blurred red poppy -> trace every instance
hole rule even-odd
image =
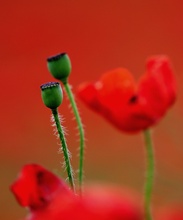
[[[87,190],[82,199],[78,196],[74,195],[63,181],[53,174],[42,167],[38,165],[27,165],[23,167],[23,168],[17,180],[11,185],[11,189],[20,204],[24,207],[27,207],[31,210],[26,220],[62,220],[60,219],[69,220],[73,219],[86,220],[84,219],[91,220],[95,219],[98,220],[116,220],[120,219],[131,220],[142,220],[141,212],[139,207],[132,198],[128,195],[121,194],[119,190],[115,190],[110,188],[99,187],[95,187]]]
[[[65,182],[52,173],[41,166],[36,164],[31,164],[29,165],[25,165],[22,169],[20,174],[19,175],[17,180],[11,185],[11,189],[21,206],[25,207],[29,207],[31,210],[35,210],[43,208],[46,206],[55,199],[56,195],[62,194],[63,200],[67,197],[67,201],[71,200],[74,198],[73,194],[69,189]]]
[[[136,83],[131,73],[127,70],[123,68],[115,69],[102,75],[102,76],[96,83],[85,83],[80,85],[78,89],[78,95],[85,104],[95,111],[99,113],[119,129],[126,132],[137,132],[147,128],[157,123],[166,112],[169,107],[173,104],[176,98],[176,80],[168,57],[164,56],[156,56],[151,58],[147,61],[146,72],[140,79],[138,83]]]

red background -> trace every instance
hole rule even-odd
[[[84,81],[95,80],[105,71],[122,66],[128,68],[137,79],[144,71],[145,60],[149,55],[166,54],[171,58],[175,68],[179,87],[178,97],[176,104],[153,130],[155,145],[157,171],[155,184],[153,201],[155,205],[162,206],[172,202],[183,202],[183,143],[182,139],[183,117],[183,91],[182,87],[183,79],[183,3],[179,0],[148,0],[131,0],[127,1],[119,0],[110,1],[58,0],[33,0],[29,1],[21,0],[7,0],[0,3],[1,30],[0,39],[1,105],[0,115],[1,119],[0,136],[0,187],[1,191],[0,202],[0,219],[12,220],[25,216],[25,210],[19,207],[9,190],[9,186],[16,176],[23,164],[33,162],[41,164],[58,173],[62,172],[60,163],[62,155],[58,154],[58,146],[50,125],[50,111],[43,105],[40,95],[40,84],[53,80],[46,67],[46,57],[62,52],[67,52],[72,60],[73,69],[70,79],[74,93],[78,84]],[[85,183],[92,181],[107,182],[130,187],[141,193],[143,189],[144,167],[144,157],[143,142],[141,134],[129,135],[121,133],[109,124],[102,118],[89,110],[78,99],[79,106],[86,132],[87,146],[85,160]],[[72,113],[68,107],[68,102],[66,98],[59,110],[65,119],[64,124],[68,131],[67,141],[73,156],[73,167],[77,169],[78,158],[76,157],[78,145],[75,124]]]

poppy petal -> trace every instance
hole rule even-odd
[[[56,193],[61,190],[63,194],[67,194],[69,193],[69,189],[68,188],[63,181],[62,181],[56,176],[49,171],[42,167],[42,166],[34,164],[29,164],[31,165],[25,165],[22,169],[20,174],[18,178],[11,186],[11,190],[14,194],[21,206],[28,207],[32,209],[38,209],[45,206],[49,204],[50,201],[54,198]]]
[[[153,57],[148,60],[147,63],[147,71],[145,75],[140,79],[139,86],[139,95],[143,101],[144,109],[146,112],[146,114],[150,115],[156,121],[158,121],[165,113],[168,108],[175,102],[176,96],[176,84],[175,79],[169,59],[165,56],[156,56],[158,57]]]

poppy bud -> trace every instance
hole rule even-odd
[[[56,109],[62,102],[63,98],[63,94],[60,84],[57,82],[49,82],[47,83],[46,83],[40,86],[41,90],[41,93],[42,99],[44,103],[48,108],[52,109]]]
[[[47,61],[48,70],[49,70],[53,77],[65,83],[67,82],[67,79],[71,71],[71,62],[69,56],[68,57],[67,53],[62,53],[48,58]]]

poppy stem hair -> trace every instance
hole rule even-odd
[[[75,193],[75,186],[74,182],[73,173],[70,161],[68,149],[64,134],[62,127],[60,123],[59,117],[57,109],[52,109],[52,112],[55,122],[59,136],[60,141],[62,145],[62,149],[64,156],[66,168],[68,176],[68,178],[72,189]]]
[[[83,176],[83,169],[84,153],[84,131],[80,116],[78,110],[74,97],[74,96],[70,87],[68,83],[67,82],[63,84],[71,104],[75,117],[78,127],[80,137],[80,141],[79,158],[79,173],[78,177],[79,183],[79,187],[80,195],[82,194],[82,190]]]
[[[145,216],[145,220],[152,220],[151,207],[151,201],[153,185],[154,175],[154,160],[153,145],[151,135],[151,133],[149,129],[146,129],[144,132],[145,145],[146,149],[147,159],[147,163],[146,180],[145,185],[144,200]]]
[[[72,169],[70,161],[68,149],[65,138],[63,130],[60,123],[57,107],[58,108],[62,102],[63,98],[63,94],[62,89],[59,83],[57,82],[49,82],[44,84],[43,84],[40,86],[41,90],[41,94],[43,102],[45,105],[47,107],[51,109],[54,119],[57,129],[60,141],[62,145],[62,146],[61,150],[63,151],[65,162],[66,168],[68,175],[69,180],[71,187],[75,193],[75,187],[74,182]]]
[[[47,64],[49,72],[51,73],[53,77],[62,82],[64,86],[68,97],[71,104],[72,109],[76,120],[79,132],[80,137],[80,141],[79,166],[79,174],[78,178],[79,184],[79,190],[81,195],[82,193],[83,171],[84,151],[84,131],[80,116],[78,110],[72,91],[68,83],[68,79],[71,72],[72,67],[70,59],[67,53],[62,53],[49,57],[47,60]]]

